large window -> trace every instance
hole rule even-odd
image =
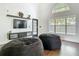
[[[50,32],[61,34],[70,34],[75,35],[76,33],[76,15],[72,14],[71,11],[70,6],[68,4],[62,3],[57,3],[56,5],[55,3],[52,11],[53,15],[53,19],[49,20],[49,32]]]
[[[71,16],[64,17],[52,19],[49,23],[50,23],[49,30],[51,32],[61,34],[70,34],[75,35],[76,33],[76,16],[73,15]]]
[[[68,17],[67,20],[67,34],[75,34],[76,32],[76,16],[71,16],[73,17]]]
[[[56,31],[54,32],[59,33],[65,33],[65,19],[63,18],[57,18],[59,19],[55,19],[55,23]]]

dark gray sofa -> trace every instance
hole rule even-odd
[[[41,40],[38,38],[23,38],[19,39],[13,40],[12,41],[4,45],[1,50],[0,53],[1,56],[39,56],[43,55],[43,46]]]
[[[61,41],[60,36],[54,34],[44,33],[46,34],[41,34],[39,37],[42,41],[44,48],[44,49],[49,50],[56,49],[60,49],[61,47]]]

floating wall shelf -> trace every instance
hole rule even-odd
[[[31,18],[25,17],[23,17],[12,15],[7,14],[8,17],[12,17],[19,18],[25,19],[29,19]]]

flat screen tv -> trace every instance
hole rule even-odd
[[[27,21],[25,20],[14,19],[13,22],[13,28],[27,28]]]

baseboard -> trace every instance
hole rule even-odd
[[[74,43],[79,44],[79,42],[75,42],[66,40],[60,40],[63,41]]]

